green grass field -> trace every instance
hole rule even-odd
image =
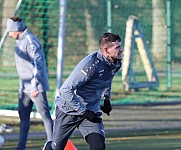
[[[107,150],[146,150],[144,149],[151,150],[177,150],[181,149],[181,129],[178,130],[176,129],[172,130],[165,130],[145,131],[139,131],[123,132],[119,131],[113,132],[107,132],[106,142]],[[72,135],[71,140],[78,149],[79,150],[88,150],[89,148],[87,144],[83,138],[79,134],[77,135]],[[41,149],[44,142],[45,142],[45,138],[39,138],[33,139],[33,138],[28,140],[27,149],[28,150],[39,150]],[[3,150],[11,150],[16,147],[15,146],[17,142],[17,140],[12,139],[14,140],[7,140],[2,149]]]
[[[126,104],[149,104],[155,102],[169,102],[181,100],[181,96],[180,77],[174,77],[172,83],[173,81],[172,89],[168,90],[166,88],[166,78],[164,77],[160,78],[160,85],[157,89],[153,90],[149,90],[148,88],[140,89],[140,91],[138,92],[129,91],[127,92],[123,91],[120,72],[114,79],[113,81],[112,88],[112,97],[113,103]],[[14,108],[18,107],[17,106],[17,102],[18,82],[18,78],[0,78],[0,95],[1,99],[0,104],[1,109],[3,107],[11,109],[11,107],[15,106]],[[51,90],[47,93],[48,99],[50,103],[50,105],[53,105],[54,101],[56,83],[56,79],[54,78],[50,78],[49,81]]]
[[[180,113],[181,105],[159,105],[157,106],[119,106],[113,107],[113,109],[110,116],[105,115],[104,113],[102,117],[106,132],[106,140],[107,150],[146,150],[144,149],[153,150],[181,150],[181,118]],[[27,150],[40,150],[45,142],[45,134],[43,125],[42,120],[33,118],[31,121],[31,125],[29,134],[29,138],[27,142]],[[1,150],[13,150],[16,145],[18,140],[19,126],[19,118],[11,117],[0,117],[0,124],[5,123],[14,127],[14,131],[11,133],[0,133],[0,134],[6,138],[6,142]],[[78,149],[79,150],[88,150],[89,148],[87,144],[80,134],[77,130],[71,135],[71,140]]]
[[[146,150],[144,149],[151,150],[177,150],[181,149],[181,129],[157,130],[142,130],[138,131],[134,130],[130,131],[122,131],[120,127],[116,132],[114,130],[107,132],[106,136],[106,140],[107,150]],[[114,78],[112,88],[112,103],[115,105],[125,105],[133,104],[140,105],[144,104],[148,105],[154,103],[164,103],[168,102],[172,103],[181,101],[181,96],[180,77],[173,77],[173,85],[172,89],[168,90],[166,88],[166,78],[164,77],[160,78],[160,86],[154,90],[150,90],[146,88],[141,90],[137,92],[130,91],[125,93],[122,88],[121,77],[120,73]],[[18,78],[0,78],[0,95],[1,99],[0,104],[1,110],[4,106],[9,109],[14,108],[12,109],[17,109],[17,100],[18,82]],[[27,144],[27,150],[40,150],[45,142],[45,136],[42,137],[30,138]],[[89,149],[87,144],[82,137],[78,134],[73,134],[71,137],[72,142],[74,143],[79,150],[87,150]],[[50,105],[53,105],[54,101],[55,88],[56,82],[55,78],[51,77],[49,81],[50,83],[51,91],[47,93]],[[18,136],[15,138],[9,138],[3,146],[2,150],[13,150],[17,144],[17,140]],[[16,121],[11,121],[7,118],[2,118],[0,115],[0,124],[5,123],[13,125],[15,129],[13,134],[18,134],[18,129],[19,123]],[[44,130],[42,123],[34,124],[34,122],[31,126],[31,132],[39,131],[40,132]],[[104,126],[108,129],[112,129],[112,124]]]

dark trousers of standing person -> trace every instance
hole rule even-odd
[[[50,114],[50,111],[47,99],[46,92],[39,93],[37,97],[33,99],[29,93],[25,93],[21,92],[23,93],[19,93],[18,97],[19,101],[18,106],[18,111],[20,119],[20,124],[19,141],[17,146],[17,150],[25,150],[26,148],[26,143],[30,126],[30,114],[32,110],[33,105],[34,103],[38,112],[41,116],[43,120],[44,125],[47,136],[47,140],[50,141],[52,140],[53,126],[53,121]]]

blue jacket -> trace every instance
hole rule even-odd
[[[49,89],[48,76],[45,59],[42,47],[39,41],[32,33],[27,30],[29,29],[25,29],[25,30],[19,37],[16,41],[15,54],[15,58],[17,71],[19,76],[19,91],[22,91],[26,93],[29,93],[34,90],[38,90],[39,92],[48,91]]]
[[[111,86],[112,80],[116,72],[120,69],[121,65],[121,61],[118,61],[114,64],[111,63],[104,58],[100,50],[89,55],[82,60],[74,69],[70,75],[60,88],[60,95],[56,100],[56,104],[59,108],[62,111],[68,114],[75,115],[83,115],[86,110],[91,110],[95,112],[95,113],[99,113],[100,111],[100,101],[102,96],[104,95],[109,100],[110,100],[111,92]]]

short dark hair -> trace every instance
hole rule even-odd
[[[14,22],[17,21],[22,21],[22,19],[18,17],[14,16],[9,19],[13,20]]]
[[[112,42],[117,42],[115,41],[121,42],[121,38],[118,34],[108,33],[104,33],[101,37],[99,41],[100,48],[106,44],[109,48],[110,47],[112,46]]]

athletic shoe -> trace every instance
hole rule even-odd
[[[42,150],[53,150],[51,146],[52,141],[47,141],[44,145],[44,146]]]

